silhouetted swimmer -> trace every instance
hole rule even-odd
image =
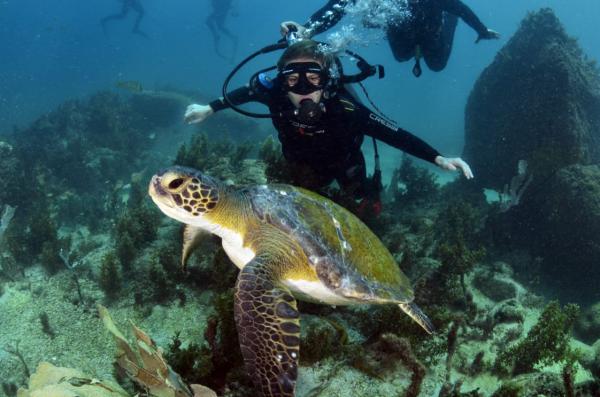
[[[238,38],[225,27],[225,22],[227,17],[231,12],[232,0],[211,0],[212,7],[212,11],[205,21],[210,30],[212,35],[215,48],[217,55],[227,60],[232,61],[235,56],[237,49]],[[231,57],[228,57],[222,53],[219,45],[221,37],[222,34],[229,38],[232,42],[233,48]]]
[[[130,11],[132,10],[137,13],[137,16],[133,27],[132,32],[140,35],[144,37],[148,37],[146,33],[139,29],[141,21],[145,15],[145,11],[142,5],[140,0],[119,0],[122,4],[122,8],[120,13],[116,14],[112,14],[105,17],[101,20],[101,24],[104,31],[106,34],[106,26],[107,22],[114,20],[120,20],[126,18]]]

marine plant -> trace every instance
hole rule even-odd
[[[262,143],[258,153],[258,158],[266,164],[265,175],[269,183],[288,183],[292,180],[284,158],[281,151],[281,147],[280,143],[274,140],[272,136],[268,136]]]
[[[246,141],[240,144],[236,145],[235,146],[233,151],[230,155],[230,165],[233,171],[238,171],[242,169],[243,165],[243,161],[248,158],[248,157],[253,150],[254,146],[250,141]]]
[[[11,382],[4,382],[3,380],[2,385],[2,389],[5,394],[9,397],[17,396],[17,392],[18,388],[16,384]]]
[[[33,254],[37,254],[42,265],[49,274],[54,274],[62,269],[63,263],[59,255],[62,245],[59,240],[57,227],[47,211],[40,213],[38,217],[33,217],[30,225],[30,229],[27,242],[27,245]]]
[[[31,373],[28,366],[26,361],[22,353],[19,349],[19,341],[16,341],[14,345],[15,346],[5,346],[3,349],[5,352],[17,358],[22,365],[26,378],[29,378],[31,375]]]
[[[128,203],[128,209],[120,214],[117,218],[115,232],[117,241],[129,238],[136,249],[142,248],[156,239],[159,222],[159,214],[142,199],[137,197],[144,197],[139,193],[135,192],[140,189],[139,184],[132,184],[130,200]],[[119,254],[130,260],[135,257],[134,253],[127,249],[132,247],[119,247],[124,251]]]
[[[52,339],[56,336],[56,334],[52,327],[51,328],[49,317],[47,313],[48,312],[40,312],[39,317],[40,323],[42,327],[42,331]]]
[[[152,296],[153,301],[158,303],[162,303],[166,301],[170,296],[172,291],[174,291],[175,287],[173,283],[169,278],[160,263],[157,262],[157,258],[153,258],[153,260],[148,271],[148,279],[152,286],[150,289]]]
[[[579,312],[579,307],[574,304],[568,304],[561,308],[560,304],[556,301],[552,301],[545,308],[538,321],[532,328],[524,339],[511,347],[501,352],[497,357],[494,367],[497,372],[503,374],[509,374],[513,376],[534,371],[537,365],[550,365],[556,363],[563,363],[571,367],[577,355],[569,345],[571,330]]]
[[[116,298],[122,287],[122,279],[119,262],[114,251],[112,251],[103,256],[100,268],[99,283],[100,288],[104,291],[108,300],[112,300]]]
[[[142,330],[132,324],[132,329],[135,339],[134,343],[129,342],[114,323],[107,309],[102,306],[98,306],[99,314],[105,326],[113,336],[117,346],[115,357],[116,363],[128,376],[132,380],[151,396],[164,397],[216,397],[215,393],[206,387],[198,384],[187,385],[179,374],[168,363],[163,356],[162,350],[158,348],[152,339]],[[104,389],[112,390],[110,387],[103,386]],[[93,384],[97,384],[101,381],[95,380]],[[124,392],[119,395],[126,395]]]
[[[82,261],[78,261],[72,262],[70,258],[70,255],[66,253],[66,251],[61,249],[59,252],[59,256],[67,269],[71,274],[72,279],[74,282],[78,296],[77,304],[85,305],[85,301],[81,289],[81,287],[78,276],[76,272],[76,269],[81,262]]]
[[[181,374],[184,379],[189,382],[197,382],[205,384],[214,389],[219,390],[223,388],[234,369],[242,366],[242,360],[238,345],[237,333],[231,308],[233,304],[233,290],[231,289],[223,293],[217,294],[214,299],[215,313],[209,317],[204,334],[205,343],[201,344],[191,342],[184,349],[183,343],[176,334],[168,348],[165,355],[175,371]]]
[[[480,226],[481,214],[471,204],[464,202],[453,202],[439,215],[436,223],[439,239],[443,242],[438,245],[435,254],[442,264],[436,277],[439,283],[438,288],[442,287],[441,292],[445,292],[447,297],[451,294],[454,284],[458,282],[462,291],[463,297],[467,302],[469,298],[465,283],[465,275],[472,271],[476,263],[482,260],[486,254],[485,248],[478,243],[477,237]]]
[[[414,161],[409,157],[404,154],[400,167],[394,170],[392,176],[388,190],[393,202],[398,205],[404,205],[429,200],[434,201],[439,192],[439,185],[436,180],[436,176],[426,168],[415,166]]]
[[[123,269],[124,273],[128,273],[132,270],[133,262],[137,255],[137,251],[132,239],[130,235],[127,231],[122,230],[116,242],[116,254],[120,262]]]
[[[317,318],[310,316],[303,316],[300,347],[302,352],[302,359],[303,363],[307,364],[316,362],[340,352],[344,350],[344,346],[347,341],[348,337],[344,326],[327,317]]]
[[[210,353],[207,347],[194,342],[189,342],[185,348],[180,336],[180,332],[176,332],[167,348],[165,352],[165,359],[169,362],[173,369],[189,382],[195,382],[210,377],[213,367]]]
[[[243,166],[243,160],[246,159],[253,149],[253,145],[249,142],[244,142],[240,144],[236,144],[228,139],[223,139],[217,140],[209,139],[205,133],[197,133],[192,137],[190,142],[181,146],[178,151],[174,164],[180,165],[207,171],[213,170],[213,175],[219,177],[226,177],[217,173],[218,165],[222,163],[223,159],[227,159],[228,168],[232,172],[238,172]]]
[[[418,397],[426,372],[426,368],[414,354],[409,340],[398,336],[392,333],[387,333],[381,335],[377,341],[369,346],[365,349],[357,349],[351,355],[350,362],[352,366],[370,376],[382,379],[385,374],[385,372],[391,370],[399,360],[411,373],[411,382],[404,395],[407,397]]]

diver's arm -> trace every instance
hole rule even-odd
[[[460,158],[448,158],[443,156],[435,149],[421,139],[407,131],[400,128],[385,120],[362,105],[357,105],[360,109],[358,114],[362,122],[365,126],[365,134],[416,157],[434,164],[443,169],[449,171],[461,171],[467,179],[473,178],[473,174],[469,165]]]
[[[308,31],[308,38],[323,32],[329,29],[338,23],[345,14],[345,7],[349,5],[352,0],[329,0],[326,5],[314,13],[304,25]]]
[[[245,86],[236,89],[232,91],[227,94],[228,100],[235,105],[239,105],[258,100],[255,97],[254,92],[249,86]],[[223,97],[217,99],[210,102],[209,106],[216,112],[230,107]]]
[[[222,98],[212,101],[207,105],[195,104],[189,105],[186,110],[184,117],[184,121],[189,124],[199,123],[203,121],[214,113],[230,107],[228,103]],[[253,101],[261,102],[264,103],[263,95],[248,86],[244,86],[232,91],[227,95],[229,100],[235,105],[239,105]]]
[[[358,114],[360,118],[360,122],[364,127],[365,134],[421,159],[435,164],[436,157],[441,156],[439,152],[424,141],[411,133],[383,119],[362,105],[357,105],[360,109]]]

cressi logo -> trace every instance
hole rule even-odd
[[[370,113],[369,118],[395,131],[399,130],[398,129],[398,127],[391,123],[385,120],[377,115],[373,113]]]

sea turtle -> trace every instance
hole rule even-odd
[[[371,230],[349,211],[316,193],[289,185],[258,185],[238,187],[228,185],[194,169],[174,166],[153,176],[149,186],[149,193],[156,205],[168,216],[185,224],[183,258],[184,264],[200,231],[208,231],[221,237],[224,250],[235,265],[241,269],[236,283],[234,311],[241,349],[247,371],[254,382],[258,395],[268,397],[293,397],[299,356],[300,324],[295,298],[332,305],[379,304],[396,304],[429,333],[433,332],[433,325],[413,302],[414,295],[409,280],[402,272],[389,252]]]

